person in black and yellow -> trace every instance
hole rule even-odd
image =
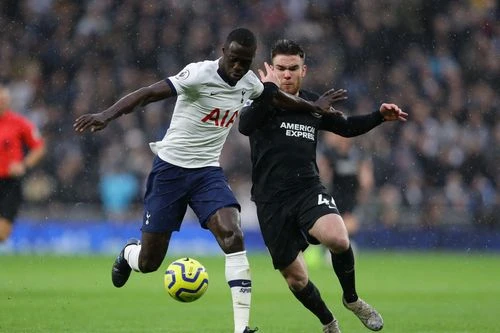
[[[252,199],[256,205],[259,224],[265,243],[271,255],[274,268],[280,271],[294,296],[321,321],[325,333],[339,333],[340,329],[337,321],[323,300],[318,289],[309,279],[303,252],[310,244],[322,244],[330,250],[333,268],[343,290],[342,301],[345,307],[354,313],[368,329],[377,331],[383,328],[383,319],[373,307],[358,297],[355,285],[354,257],[346,227],[333,198],[321,183],[316,158],[316,149],[319,130],[329,131],[346,137],[361,135],[386,121],[406,121],[407,114],[394,104],[384,103],[374,112],[364,115],[347,117],[340,111],[322,115],[304,110],[295,110],[273,106],[266,99],[251,102],[240,114],[239,131],[250,138],[252,169]],[[317,99],[318,95],[301,89],[302,80],[306,74],[305,53],[299,44],[289,40],[278,40],[271,50],[272,70],[279,80],[279,90],[313,101]],[[345,89],[335,90],[335,103],[347,98]]]

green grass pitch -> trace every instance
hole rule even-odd
[[[224,257],[195,257],[206,266],[210,279],[208,291],[201,299],[193,303],[179,303],[170,298],[163,289],[163,272],[169,263],[178,257],[168,256],[159,271],[145,275],[134,273],[125,287],[116,290],[110,282],[110,269],[114,258],[106,256],[89,256],[61,257],[45,255],[2,255],[0,259],[0,332],[10,333],[19,332],[104,332],[146,332],[191,333],[195,332],[232,333],[232,309],[229,290],[224,279]],[[427,253],[371,252],[361,250],[356,255],[358,293],[377,308],[384,316],[385,326],[382,332],[393,333],[491,333],[500,332],[497,321],[500,317],[500,255],[483,253]],[[254,254],[249,256],[253,280],[251,324],[260,328],[259,333],[303,332],[308,333],[321,332],[321,326],[318,320],[295,300],[278,272],[274,271],[266,254]],[[339,321],[343,333],[369,332],[356,318],[341,305],[341,295],[338,281],[326,263],[310,269],[310,275]]]

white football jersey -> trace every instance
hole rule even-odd
[[[177,99],[174,109],[170,126],[162,140],[150,143],[151,150],[162,159],[172,164],[186,168],[196,168],[208,166],[219,166],[219,159],[225,140],[241,109],[248,99],[255,99],[262,93],[264,86],[254,72],[249,71],[239,80],[235,86],[231,86],[221,78],[217,72],[218,68],[218,60],[188,64],[182,71],[168,79],[174,87],[177,93]]]

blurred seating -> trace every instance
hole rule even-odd
[[[42,167],[34,176],[50,183],[51,193],[41,193],[38,186],[29,186],[25,214],[41,217],[53,212],[71,217],[72,208],[77,203],[96,208],[90,215],[105,214],[98,185],[112,171],[108,153],[113,150],[126,157],[122,165],[138,184],[143,184],[152,159],[147,142],[160,139],[168,125],[172,108],[172,100],[148,106],[146,111],[124,117],[99,134],[78,136],[72,130],[72,121],[83,113],[99,111],[137,87],[155,82],[176,73],[187,63],[219,56],[223,36],[236,26],[250,27],[260,39],[255,68],[268,58],[269,46],[277,38],[285,37],[298,40],[306,48],[309,73],[304,87],[320,93],[332,87],[345,88],[349,91],[349,100],[341,109],[350,115],[374,110],[383,100],[400,104],[410,115],[410,121],[399,129],[389,123],[354,141],[357,147],[372,156],[375,173],[374,186],[363,195],[365,210],[377,212],[386,195],[399,197],[393,208],[400,216],[363,214],[365,224],[380,224],[383,216],[391,220],[390,225],[413,222],[426,227],[437,224],[462,223],[464,216],[470,217],[468,222],[479,227],[500,227],[500,124],[499,117],[500,59],[500,9],[497,1],[413,0],[409,1],[329,0],[294,1],[290,0],[251,1],[211,0],[201,1],[151,0],[147,1],[127,0],[44,0],[5,0],[0,3],[0,81],[11,89],[15,108],[37,122],[47,139],[49,154]],[[234,188],[248,189],[250,174],[247,141],[235,131],[231,131],[221,161]],[[141,185],[134,188],[129,216],[140,218]],[[257,223],[248,217],[246,225]],[[240,197],[250,194],[238,191]]]

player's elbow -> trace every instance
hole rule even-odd
[[[249,136],[253,131],[253,129],[248,120],[246,116],[242,113],[242,116],[240,116],[240,120],[238,124],[238,129],[240,133],[246,136]]]
[[[242,125],[240,121],[240,123],[238,127],[239,132],[244,135],[247,136],[249,136],[251,134],[252,130],[247,126]]]
[[[356,136],[358,135],[350,131],[345,131],[347,132],[339,133],[340,136],[347,138],[351,138]]]
[[[343,127],[341,128],[337,128],[333,130],[333,133],[345,138],[351,138],[359,135],[360,134],[355,131],[354,131],[347,127]]]

